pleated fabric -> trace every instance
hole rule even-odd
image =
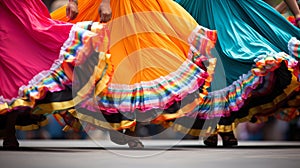
[[[205,103],[200,104],[198,116],[204,113],[210,113],[213,111],[218,111],[225,116],[207,122],[219,123],[217,131],[222,132],[228,132],[233,130],[238,123],[247,121],[260,122],[266,121],[271,115],[286,120],[290,120],[299,115],[299,95],[299,46],[300,30],[289,22],[275,10],[270,6],[261,0],[252,1],[250,0],[217,0],[213,1],[207,0],[175,0],[182,6],[196,19],[198,23],[211,29],[217,30],[218,34],[218,39],[216,46],[219,56],[218,60],[222,62],[222,69],[226,77],[227,86],[220,89],[212,90],[205,98]],[[199,135],[203,126],[204,121],[200,119],[196,121],[192,129],[188,129],[183,125],[195,119],[186,117],[175,127],[184,132],[188,132],[193,135]]]
[[[73,115],[82,120],[97,126],[120,130],[126,128],[134,128],[137,122],[148,122],[162,124],[166,121],[170,121],[197,111],[197,106],[203,101],[211,82],[214,70],[216,60],[213,53],[215,43],[217,39],[216,31],[208,29],[200,25],[179,5],[173,1],[157,0],[148,0],[144,1],[130,0],[121,1],[111,0],[112,14],[112,19],[108,24],[110,31],[110,46],[109,51],[111,55],[111,63],[114,68],[112,78],[106,89],[101,92],[96,92],[89,101],[82,102],[76,111],[71,111]],[[78,17],[70,22],[80,22],[85,20],[99,21],[98,10],[101,1],[95,1],[91,2],[82,0],[78,2],[79,13]],[[69,21],[65,16],[65,11],[66,5],[51,13],[52,18],[58,20]],[[221,115],[212,113],[207,115],[212,117]]]
[[[94,86],[94,83],[102,81],[103,85],[106,85],[101,78],[104,73],[108,70],[107,64],[108,58],[105,53],[100,51],[102,44],[104,44],[97,34],[101,34],[103,27],[97,25],[98,32],[92,32],[86,29],[93,24],[90,22],[84,22],[76,24],[52,20],[44,4],[40,1],[7,1],[1,0],[0,3],[0,44],[0,74],[1,78],[0,83],[0,122],[1,128],[5,123],[5,115],[16,110],[22,117],[18,118],[16,127],[24,130],[36,129],[47,123],[44,115],[72,108],[78,103],[85,99],[84,95],[90,91],[93,87],[88,87],[89,85]],[[74,69],[81,70],[80,66],[84,67],[86,74],[93,74],[98,77],[90,81],[83,80],[73,88]],[[43,115],[32,116],[36,110]],[[47,110],[41,107],[47,104]]]

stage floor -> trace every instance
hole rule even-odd
[[[240,141],[239,146],[232,148],[225,148],[221,146],[210,148],[204,146],[202,141],[190,140],[143,140],[145,147],[143,150],[131,150],[126,146],[113,145],[110,141],[102,140],[97,141],[87,140],[20,140],[20,150],[16,151],[10,151],[0,150],[0,162],[1,168],[111,168],[128,168],[159,168],[191,168],[195,167],[200,168],[234,168],[238,167],[247,168],[268,168],[299,168],[300,162],[300,142],[254,141]]]

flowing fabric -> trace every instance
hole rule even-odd
[[[96,92],[89,100],[82,103],[78,107],[76,111],[72,111],[74,116],[84,121],[103,128],[114,129],[120,130],[126,128],[134,128],[137,122],[149,122],[161,124],[166,121],[170,121],[197,111],[197,106],[203,101],[211,82],[214,71],[215,63],[215,59],[212,52],[217,38],[216,31],[208,29],[199,25],[185,10],[176,3],[172,1],[160,0],[149,0],[145,1],[131,0],[120,1],[116,0],[111,0],[112,14],[112,19],[108,24],[111,33],[109,51],[111,55],[111,62],[114,69],[112,77],[110,82],[102,92]],[[85,0],[78,0],[79,16],[74,20],[70,21],[74,23],[86,20],[99,21],[98,10],[101,1],[97,0],[92,2]],[[53,19],[65,21],[69,21],[65,16],[66,5],[50,14]],[[218,116],[223,114],[210,113],[205,115],[212,117]]]
[[[111,0],[111,6],[113,11],[112,20],[109,24],[111,35],[110,53],[112,54],[112,63],[114,70],[111,80],[106,89],[101,92],[97,92],[96,96],[80,104],[78,110],[72,111],[73,115],[84,121],[100,127],[120,130],[126,128],[133,128],[137,121],[149,121],[156,124],[172,125],[175,130],[194,135],[210,133],[219,122],[218,131],[232,131],[238,123],[255,119],[263,120],[267,117],[274,114],[286,119],[290,119],[298,115],[298,105],[299,79],[299,66],[298,62],[299,54],[299,30],[292,25],[269,6],[261,1],[179,1],[195,17],[199,24],[218,31],[218,41],[213,31],[197,24],[190,15],[172,1],[117,1]],[[85,20],[99,21],[99,17],[95,14],[101,1],[96,1],[89,3],[83,0],[79,2],[79,16],[73,22],[79,22]],[[209,88],[213,79],[217,80],[215,71],[224,69],[226,77],[226,85],[216,90]],[[53,18],[66,21],[65,6],[50,14]],[[216,51],[212,50],[212,45],[217,40]]]
[[[228,116],[211,122],[219,122],[217,131],[222,132],[228,132],[233,130],[238,123],[248,121],[264,121],[271,115],[282,119],[289,120],[299,115],[299,62],[298,64],[300,50],[299,48],[300,30],[289,22],[275,10],[270,6],[261,0],[238,0],[234,1],[228,0],[175,0],[182,6],[196,19],[199,24],[218,31],[218,39],[216,46],[219,56],[218,60],[222,62],[227,82],[227,87],[209,92],[205,99],[204,103],[200,105],[198,116],[204,113],[210,113],[213,111],[217,111]],[[186,123],[193,120],[192,118],[184,117],[177,126],[177,130],[196,135],[200,134],[203,121],[199,119],[190,130],[185,127]]]
[[[67,39],[72,26],[72,24],[51,20],[46,7],[39,1],[18,2],[8,1],[1,1],[1,23],[0,27],[1,33],[1,47],[0,45],[1,62],[0,73],[5,75],[1,75],[1,88],[0,93],[3,97],[0,100],[18,98],[19,89],[22,85],[26,85],[32,78],[42,71],[50,69],[54,61],[58,59],[60,48]],[[30,10],[32,9],[41,9],[39,10]]]
[[[65,110],[74,107],[74,105],[84,99],[82,88],[86,87],[88,82],[84,81],[77,85],[75,91],[72,87],[74,65],[81,64],[91,69],[88,74],[95,73],[100,78],[106,69],[98,71],[97,67],[104,62],[103,67],[106,67],[106,57],[103,55],[99,57],[95,48],[99,48],[91,41],[99,40],[97,34],[84,29],[93,24],[90,22],[78,23],[76,25],[64,22],[52,20],[44,4],[40,1],[11,1],[1,0],[0,3],[0,44],[0,73],[1,77],[0,84],[0,119],[5,118],[5,114],[14,111],[21,113],[25,112],[42,111],[41,114],[46,114],[61,110]],[[16,127],[20,129],[35,129],[47,122],[44,117],[34,119],[30,114],[25,117],[18,119]],[[42,105],[48,104],[48,110],[43,110]],[[94,83],[98,82],[96,77]],[[82,97],[77,97],[79,93]],[[84,91],[88,92],[89,88]]]

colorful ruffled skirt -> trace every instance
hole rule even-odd
[[[118,130],[129,129],[134,129],[138,122],[157,124],[162,124],[166,126],[181,117],[196,113],[199,105],[203,103],[208,92],[213,75],[216,60],[213,53],[215,43],[217,39],[216,31],[208,29],[199,25],[182,7],[173,1],[161,0],[149,0],[145,1],[133,0],[127,0],[123,1],[115,0],[111,0],[112,14],[112,19],[107,25],[110,31],[109,53],[111,54],[111,64],[113,68],[110,74],[110,80],[106,87],[95,86],[95,91],[90,95],[90,99],[79,104],[75,110],[69,110],[73,115],[80,120],[101,128]],[[101,0],[92,1],[78,0],[79,16],[71,22],[75,23],[86,20],[99,21],[98,10]],[[69,21],[65,14],[65,6],[51,13],[52,18],[65,21]],[[204,114],[205,115],[212,118],[222,115],[218,113]]]
[[[17,111],[18,115],[16,128],[24,130],[36,129],[47,123],[45,115],[72,108],[78,103],[85,99],[82,95],[90,90],[90,85],[94,85],[98,80],[91,81],[83,80],[73,88],[74,74],[73,74],[75,66],[78,72],[84,64],[86,74],[97,73],[100,79],[102,73],[106,70],[106,54],[99,54],[98,45],[92,41],[102,41],[97,34],[85,29],[92,23],[88,22],[75,24],[51,20],[47,9],[41,1],[12,1],[0,0],[0,44],[0,72],[1,76],[0,85],[0,121],[1,128],[5,127],[6,119],[6,114]],[[32,115],[36,113],[43,115]]]
[[[281,119],[289,120],[299,115],[300,96],[299,93],[299,76],[300,30],[287,21],[284,17],[270,6],[261,0],[238,0],[234,1],[228,0],[217,1],[201,0],[175,0],[182,6],[196,19],[198,23],[208,28],[217,30],[218,34],[218,40],[216,44],[216,49],[219,53],[215,76],[218,76],[217,69],[224,73],[226,81],[226,86],[216,89],[210,90],[203,103],[199,105],[199,112],[194,115],[199,117],[192,127],[186,125],[195,119],[188,117],[182,117],[175,127],[176,130],[191,134],[196,136],[200,134],[205,122],[218,123],[217,131],[222,132],[230,132],[236,127],[238,123],[247,121],[256,122],[266,121],[271,115]],[[202,121],[202,114],[219,112],[223,116],[218,119],[210,119],[205,117]]]

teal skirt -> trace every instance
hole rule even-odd
[[[292,37],[300,38],[300,29],[294,26],[269,5],[261,0],[213,0],[175,0],[194,17],[199,24],[211,29],[217,30],[218,34],[218,43],[217,50],[224,65],[231,65],[229,66],[224,66],[228,82],[231,83],[236,80],[237,80],[240,75],[246,73],[252,66],[256,58],[262,55],[272,54],[283,51],[284,52],[289,53],[288,44]]]
[[[300,50],[299,46],[300,42],[300,29],[294,26],[272,7],[261,0],[175,0],[194,17],[199,24],[208,28],[217,30],[218,39],[214,55],[217,57],[218,61],[215,73],[214,80],[218,82],[214,85],[222,85],[220,78],[226,79],[225,85],[216,89],[212,88],[210,92],[203,103],[198,106],[200,113],[196,116],[199,118],[186,117],[178,119],[174,126],[176,130],[195,135],[201,134],[201,130],[205,130],[205,134],[216,124],[219,132],[228,132],[233,130],[238,123],[248,121],[264,121],[271,116],[275,116],[282,119],[289,120],[295,117],[299,114],[299,103],[299,62],[298,64]],[[206,118],[202,114],[215,112],[220,110],[220,114],[226,114],[212,120]],[[189,123],[194,122],[193,126]]]

